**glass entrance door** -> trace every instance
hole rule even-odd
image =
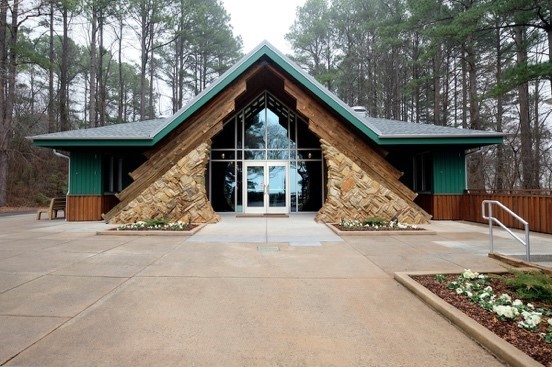
[[[247,162],[245,164],[243,185],[244,199],[244,213],[288,213],[289,209],[288,200],[288,162]]]

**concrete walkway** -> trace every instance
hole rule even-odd
[[[209,366],[497,366],[502,364],[392,279],[394,271],[417,270],[459,271],[467,267],[481,271],[501,270],[501,265],[485,256],[486,236],[482,226],[447,222],[436,223],[440,230],[436,236],[338,237],[306,216],[291,218],[224,218],[220,224],[208,226],[191,238],[173,237],[94,236],[94,231],[107,228],[103,223],[68,223],[58,220],[36,222],[33,215],[0,217],[0,364],[24,366],[180,366],[184,365]],[[552,242],[551,237],[542,236],[543,252]],[[225,242],[218,232],[223,227],[230,235]],[[279,251],[263,251],[268,247]]]

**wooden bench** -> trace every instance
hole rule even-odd
[[[63,218],[65,218],[66,212],[66,197],[58,197],[56,198],[52,198],[48,209],[39,209],[37,212],[37,220],[41,220],[41,215],[44,213],[48,214],[49,219],[51,220],[58,217],[58,211],[63,211]]]

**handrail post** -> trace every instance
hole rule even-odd
[[[494,247],[493,228],[493,224],[492,220],[493,216],[493,207],[491,202],[486,203],[488,207],[489,233],[490,253],[494,253]]]
[[[530,245],[529,230],[529,226],[527,225],[525,225],[525,233],[526,251],[526,258],[527,262],[530,262]]]
[[[495,223],[500,226],[505,230],[516,240],[526,247],[526,258],[527,262],[530,262],[530,238],[529,223],[511,210],[498,201],[494,200],[483,200],[481,205],[482,209],[482,215],[483,219],[487,219],[489,222],[489,239],[490,253],[494,253],[493,223]],[[497,205],[503,209],[513,217],[524,225],[525,231],[525,241],[524,241],[514,233],[501,222],[493,216],[493,204]],[[488,209],[488,214],[486,214]]]

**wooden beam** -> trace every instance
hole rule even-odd
[[[399,180],[402,174],[373,149],[364,141],[355,136],[339,121],[335,117],[324,110],[313,98],[303,91],[288,79],[285,79],[284,87],[287,93],[293,96],[297,101],[297,110],[302,114],[309,119],[308,125],[309,129],[319,137],[327,141],[351,159],[373,178],[405,200],[415,205],[413,201],[417,195]]]
[[[231,86],[214,98],[205,106],[188,120],[184,122],[172,132],[164,140],[148,153],[149,159],[130,174],[134,181],[116,196],[121,202],[103,216],[107,222],[159,178],[181,159],[202,143],[208,141],[222,130],[224,120],[235,111],[235,99],[247,90],[246,78],[259,70],[260,66],[255,66]]]

